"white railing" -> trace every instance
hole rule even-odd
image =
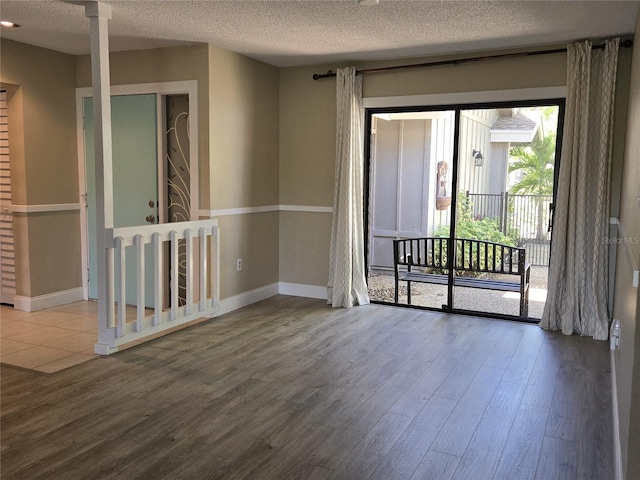
[[[219,304],[219,270],[220,248],[218,220],[204,220],[108,229],[106,233],[107,257],[106,319],[99,318],[98,342],[94,352],[105,355],[117,351],[119,346],[134,341],[138,341],[166,330],[200,318],[213,316]],[[135,265],[134,286],[126,284],[132,282],[132,275],[126,273],[128,265],[130,273]],[[135,303],[135,316],[131,307],[126,304]],[[152,292],[148,292],[149,283],[153,285]],[[152,267],[145,265],[151,259]],[[132,292],[136,297],[131,300]],[[130,296],[127,302],[127,290]]]

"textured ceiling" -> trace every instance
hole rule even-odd
[[[111,51],[143,49],[198,43],[211,43],[280,67],[336,62],[395,58],[563,43],[586,38],[594,39],[632,33],[640,1],[429,1],[383,0],[376,6],[361,6],[354,0],[203,1],[191,0],[118,0],[103,2],[113,7],[113,17],[109,24]],[[1,37],[72,54],[89,54],[88,22],[81,2],[26,0],[2,0],[0,16],[23,26],[18,29],[1,29]]]

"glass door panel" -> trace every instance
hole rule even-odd
[[[453,309],[540,319],[544,307],[551,235],[548,230],[550,206],[553,194],[558,106],[538,107],[465,109],[461,111],[457,174],[457,203],[455,223],[455,257],[453,303]]]
[[[448,295],[447,278],[448,270],[439,263],[436,250],[447,244],[440,239],[448,239],[451,216],[451,184],[454,141],[455,111],[380,112],[371,114],[369,183],[368,274],[369,295],[373,301],[386,302],[440,309],[447,304]],[[405,263],[398,268],[399,277],[406,279],[398,281],[397,300],[394,269],[394,240],[406,240],[396,244],[397,253]],[[433,282],[406,281],[410,267],[405,261],[410,258],[417,264],[410,268],[415,275],[432,275]]]

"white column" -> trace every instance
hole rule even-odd
[[[91,56],[95,151],[95,180],[96,202],[98,306],[98,319],[99,325],[98,342],[95,346],[95,352],[99,354],[109,354],[109,346],[113,346],[115,341],[115,329],[109,328],[113,318],[113,290],[112,286],[113,268],[113,251],[107,251],[105,238],[108,230],[114,228],[113,217],[112,137],[111,130],[111,104],[108,37],[108,22],[111,18],[111,7],[99,2],[88,2],[85,6],[85,14],[90,20]]]

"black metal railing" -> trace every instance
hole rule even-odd
[[[528,261],[533,265],[549,266],[549,258],[551,234],[548,230],[549,220],[549,205],[552,201],[552,195],[516,195],[505,192],[498,194],[482,194],[465,192],[472,205],[473,217],[478,218],[493,218],[498,224],[499,228],[502,233],[516,240],[517,244],[526,248]]]

